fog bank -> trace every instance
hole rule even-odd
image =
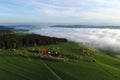
[[[78,42],[76,43],[81,43],[81,42],[85,44],[90,44],[96,47],[97,46],[99,48],[108,49],[112,49],[116,51],[120,51],[120,29],[115,29],[101,28],[103,29],[99,28],[64,28],[48,27],[42,27],[44,28],[30,30],[30,32],[39,34],[49,36],[56,37],[60,37],[65,38],[71,41]]]

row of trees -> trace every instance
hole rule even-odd
[[[2,35],[12,33],[12,31],[10,30],[0,30],[0,35]]]
[[[7,33],[9,34],[4,34],[0,35],[0,48],[3,49],[12,49],[24,47],[39,46],[44,45],[55,44],[63,42],[67,42],[67,39],[59,38],[44,36],[43,36],[36,34],[26,34],[19,36],[21,35],[17,35],[12,33]]]

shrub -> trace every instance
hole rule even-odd
[[[29,52],[26,50],[24,50],[21,55],[26,58],[30,57],[29,56]]]

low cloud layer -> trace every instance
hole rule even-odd
[[[51,36],[54,37],[58,37],[67,38],[68,40],[80,43],[82,42],[83,43],[88,44],[99,47],[99,48],[103,48],[112,49],[116,51],[116,50],[119,51],[120,51],[120,30],[118,29],[109,29],[105,28],[107,29],[93,28],[86,28],[88,29],[84,28],[57,28],[46,27],[39,29],[35,30],[31,30],[30,32],[37,33],[43,35]]]

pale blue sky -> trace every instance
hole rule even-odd
[[[88,24],[98,24],[103,25],[101,24],[110,25],[120,25],[120,0],[0,0],[0,23],[10,23],[19,22],[17,23],[25,22],[23,23],[34,22],[38,23],[41,22],[45,22],[62,23],[71,23]]]

